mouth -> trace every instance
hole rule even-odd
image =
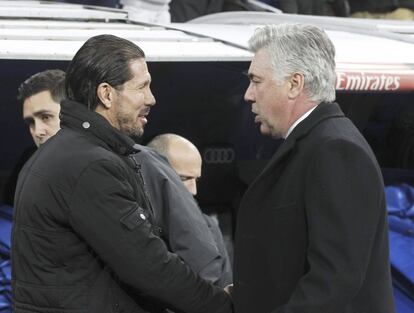
[[[261,121],[260,117],[257,112],[253,111],[251,112],[255,115],[254,120],[255,123],[260,123]]]
[[[146,124],[148,122],[147,117],[150,111],[150,108],[149,107],[144,109],[139,113],[138,118],[142,124]]]

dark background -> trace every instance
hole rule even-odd
[[[179,134],[191,140],[199,149],[204,159],[203,166],[203,175],[199,183],[198,201],[203,210],[227,214],[234,218],[239,201],[247,186],[258,173],[277,148],[281,141],[261,136],[252,114],[250,105],[244,102],[243,95],[248,83],[247,77],[243,74],[248,68],[248,62],[149,62],[149,68],[153,78],[152,89],[157,101],[150,114],[148,123],[141,143],[144,144],[156,135],[168,132]],[[414,163],[414,93],[356,93],[342,92],[337,94],[337,100],[346,114],[358,127],[371,145],[382,167],[386,181],[391,182],[398,180],[412,180]],[[22,111],[16,100],[17,87],[24,80],[33,74],[46,69],[56,68],[65,69],[69,63],[58,61],[0,60],[0,87],[2,91],[2,99],[0,107],[0,180],[1,196],[0,201],[11,203],[15,177],[25,152],[29,156],[34,146],[28,130],[21,117]],[[210,157],[214,154],[219,158]]]

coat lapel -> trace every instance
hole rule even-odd
[[[260,186],[260,190],[262,185],[261,183],[268,175],[272,175],[272,180],[277,180],[279,170],[283,169],[280,166],[287,157],[294,153],[298,141],[307,134],[317,125],[323,121],[330,118],[337,118],[344,117],[344,115],[337,103],[321,103],[307,118],[297,125],[297,126],[277,150],[267,165],[254,181],[252,182],[245,195],[251,194],[256,189],[256,186]],[[253,195],[256,199],[257,194]]]

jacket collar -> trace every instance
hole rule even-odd
[[[286,141],[290,140],[295,141],[306,135],[308,133],[316,126],[326,119],[337,117],[344,117],[344,115],[337,103],[320,103],[309,116],[300,123],[297,126],[287,138]]]
[[[252,185],[257,181],[261,179],[262,176],[286,157],[294,150],[297,141],[305,136],[315,127],[322,122],[327,119],[333,118],[344,117],[344,115],[337,103],[320,103],[312,112],[309,116],[298,124],[291,133],[281,145],[270,160],[267,165],[261,173],[254,181]]]
[[[116,153],[122,155],[127,155],[139,151],[138,147],[132,139],[115,128],[101,115],[93,111],[88,110],[87,107],[80,103],[68,100],[63,100],[61,103],[61,111],[60,115],[62,128],[69,128],[90,137],[98,139],[102,145]]]

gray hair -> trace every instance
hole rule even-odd
[[[286,79],[295,73],[301,73],[304,77],[304,86],[305,92],[310,100],[317,102],[331,102],[335,100],[335,82],[336,78],[335,67],[335,49],[333,44],[324,31],[318,27],[306,24],[281,24],[277,25],[267,25],[257,29],[248,42],[250,50],[255,53],[264,48],[269,54],[274,72],[275,81],[280,84]]]

